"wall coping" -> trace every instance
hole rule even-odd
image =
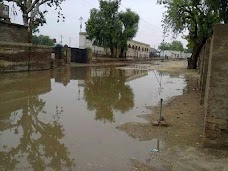
[[[0,46],[14,46],[29,47],[33,47],[47,49],[51,49],[54,47],[42,45],[35,45],[31,43],[20,43],[8,42],[0,41]]]
[[[150,45],[142,42],[137,41],[132,39],[133,40],[128,40],[127,44],[128,42],[128,44],[132,43],[136,43],[140,45],[149,46],[150,48]]]
[[[0,20],[0,24],[13,25],[11,26],[23,27],[27,29],[29,27],[27,26],[15,23],[8,22],[3,20]]]

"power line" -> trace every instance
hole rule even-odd
[[[142,26],[145,28],[146,28],[151,31],[152,30],[156,30],[154,29],[161,31],[159,32],[163,32],[160,30],[162,29],[150,23],[141,17],[140,18],[142,22],[139,24]],[[82,0],[80,1],[86,6],[90,8],[90,7],[93,8],[94,8],[95,5],[90,1],[90,3],[86,2],[88,1]],[[122,4],[120,5],[126,9],[128,8]]]
[[[82,0],[81,1],[82,3],[89,8],[91,8],[91,5]]]
[[[139,25],[140,25],[147,29],[151,31],[153,30],[153,32],[156,31],[157,32],[157,30],[156,30],[155,29],[150,27],[147,25],[143,23],[139,23]],[[162,33],[162,32],[161,31],[161,33]]]
[[[142,21],[150,25],[156,29],[160,31],[161,31],[161,28],[158,27],[150,23],[142,18],[141,19]]]
[[[162,33],[162,32],[161,28],[158,27],[150,23],[141,17],[140,16],[140,20],[141,22],[139,23],[140,27],[142,27],[146,29],[152,33],[159,31]],[[89,0],[88,1],[84,0],[81,0],[82,3],[89,8],[95,8],[96,5],[95,5]],[[126,9],[128,8],[122,4],[121,5],[122,7]],[[87,2],[89,1],[89,3]]]
[[[96,6],[93,2],[89,0],[89,2],[88,2],[85,0],[84,1],[88,4],[90,4],[88,5],[92,7],[93,5],[93,8]]]
[[[158,27],[150,23],[141,17],[140,18],[141,20],[146,23],[150,25],[156,29],[160,31],[161,31],[161,28]],[[128,8],[122,4],[120,5],[126,9]]]

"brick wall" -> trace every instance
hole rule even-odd
[[[21,71],[41,70],[50,69],[51,67],[51,58],[52,48],[44,46],[37,46],[29,44],[23,43],[12,43],[0,42],[0,72]]]
[[[10,42],[27,43],[28,41],[28,28],[25,26],[17,24],[9,23],[5,22],[0,20],[0,41]]]
[[[205,147],[209,147],[218,148],[228,147],[228,25],[222,24],[217,24],[214,29],[214,33],[211,39],[209,39],[203,49],[204,51],[201,56],[201,88],[200,86],[201,92],[201,101],[204,100],[205,116],[204,144]]]

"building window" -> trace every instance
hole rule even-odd
[[[139,48],[136,46],[135,49],[136,50]]]
[[[134,45],[133,44],[132,49],[134,49]]]
[[[144,51],[144,48],[142,48],[142,51]]]
[[[140,51],[140,47],[138,47],[139,52]]]
[[[131,45],[129,43],[128,48],[131,48]]]

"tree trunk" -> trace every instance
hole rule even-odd
[[[199,43],[195,42],[194,44],[193,51],[191,56],[192,57],[188,59],[188,67],[186,68],[191,69],[196,69],[197,67],[197,63],[201,50],[206,42],[206,39],[205,39]]]
[[[118,58],[118,48],[116,46],[115,51],[115,58]]]
[[[125,52],[124,48],[121,48],[120,54],[119,57],[121,58],[125,58],[125,54],[124,56]]]
[[[24,26],[27,26],[28,28],[28,43],[31,43],[32,41],[32,26],[31,21],[29,24],[29,18],[28,13],[24,12],[23,11],[23,16],[22,14]]]
[[[32,30],[29,26],[28,31],[28,43],[32,43]]]
[[[28,18],[28,13],[23,13],[22,18],[23,16],[23,22],[25,26],[28,26],[29,16]]]
[[[110,48],[111,54],[111,58],[114,58],[114,49],[112,48]]]

